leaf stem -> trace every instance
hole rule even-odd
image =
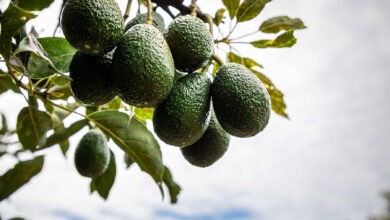
[[[250,36],[259,32],[258,30],[256,31],[242,35],[238,37],[230,39],[232,40],[232,41],[244,38]]]

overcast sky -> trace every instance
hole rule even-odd
[[[274,0],[264,10],[264,14],[237,30],[242,33],[252,32],[264,19],[282,14],[302,18],[309,29],[295,32],[299,42],[291,49],[274,49],[262,50],[242,46],[242,54],[249,55],[265,66],[264,71],[285,94],[291,121],[273,114],[266,130],[255,137],[244,139],[232,138],[229,150],[223,158],[210,168],[202,169],[192,166],[185,161],[177,148],[162,144],[164,160],[183,189],[177,205],[170,205],[167,200],[162,202],[158,190],[151,178],[136,167],[126,170],[121,160],[121,151],[111,145],[117,156],[118,175],[109,198],[106,202],[95,195],[89,196],[89,180],[78,175],[73,164],[73,152],[80,135],[72,140],[73,146],[68,153],[68,160],[64,159],[59,150],[54,148],[48,152],[43,172],[33,179],[31,183],[0,204],[0,212],[3,217],[23,216],[32,219],[76,220],[93,219],[209,219],[313,220],[359,220],[384,210],[385,204],[379,193],[390,189],[390,134],[390,91],[389,87],[390,33],[388,28],[390,4],[389,0],[324,0],[320,1],[300,0]],[[0,111],[6,112],[11,117],[16,117],[17,109],[21,108],[25,101],[8,94],[0,96]],[[59,1],[43,13],[33,24],[49,31],[53,26],[52,14],[58,11]],[[200,8],[210,13],[221,7],[217,1],[199,0]],[[0,171],[4,172],[9,165],[0,160]],[[252,39],[271,37],[263,34],[259,34]],[[3,10],[8,1],[0,1]],[[118,1],[123,8],[126,1]],[[50,34],[42,32],[41,37]]]

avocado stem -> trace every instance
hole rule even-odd
[[[196,7],[196,0],[192,0],[191,3],[190,7],[191,11],[191,16],[197,17],[195,16],[197,16]]]
[[[147,5],[147,19],[146,23],[150,25],[154,24],[153,23],[153,16],[152,18],[153,7],[151,1],[152,0],[148,0],[146,1]]]
[[[212,55],[212,59],[216,61],[220,66],[224,65],[224,63],[220,57],[214,53]]]
[[[129,16],[130,12],[132,3],[132,0],[128,0],[125,12],[123,17],[125,21]]]

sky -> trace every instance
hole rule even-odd
[[[117,155],[117,178],[108,200],[104,201],[95,194],[89,196],[89,180],[78,175],[73,163],[74,148],[81,136],[77,136],[71,140],[72,146],[66,160],[56,147],[48,151],[43,172],[7,200],[0,203],[0,212],[3,217],[23,216],[32,219],[75,220],[98,219],[155,219],[174,220],[178,219],[201,220],[217,219],[302,220],[359,220],[384,211],[386,205],[379,193],[390,189],[390,166],[387,161],[390,156],[390,106],[387,102],[390,97],[389,81],[390,33],[388,27],[390,2],[386,0],[346,0],[342,1],[330,0],[313,1],[305,0],[275,0],[268,4],[260,16],[238,28],[236,33],[250,33],[266,19],[274,16],[285,15],[302,18],[308,28],[297,32],[298,44],[290,49],[273,49],[261,50],[242,45],[241,53],[252,57],[265,66],[264,71],[285,94],[291,121],[273,114],[267,128],[257,136],[243,139],[232,137],[229,149],[222,159],[212,166],[204,169],[195,167],[186,162],[177,148],[161,143],[164,160],[183,189],[176,205],[169,204],[168,200],[162,201],[158,189],[150,177],[135,167],[126,170],[121,160],[121,151],[113,145],[109,145]],[[60,2],[56,1],[52,7],[44,11],[32,24],[37,26],[41,36],[48,36],[55,23],[51,17],[57,12]],[[22,108],[25,101],[8,93],[0,97],[0,109],[16,119],[17,109]],[[221,7],[219,1],[198,0],[199,7],[210,13]],[[4,173],[11,163],[6,158],[0,161],[0,173]],[[259,33],[248,39],[256,40],[273,36]],[[0,1],[0,6],[3,10],[8,1]],[[118,1],[123,10],[126,1]]]

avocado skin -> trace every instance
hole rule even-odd
[[[107,145],[107,141],[104,135],[100,131],[92,130],[83,136],[78,145],[75,152],[75,165],[78,172],[83,176],[88,177],[95,178],[103,174],[108,167],[110,160],[110,151]]]
[[[209,123],[210,115],[210,93],[211,79],[205,74],[195,73],[191,73],[179,79],[175,84],[167,98],[155,108],[153,117],[154,131],[161,140],[168,144],[180,147],[186,147],[196,142],[204,133]]]
[[[128,104],[138,107],[153,107],[158,103],[164,100],[168,95],[173,85],[175,70],[172,56],[168,46],[162,34],[154,26],[145,24],[139,24],[134,26],[128,31],[127,31],[118,45],[114,53],[113,62],[111,73],[113,78],[114,85],[121,99]]]
[[[172,52],[176,67],[178,70],[186,72],[191,72],[196,70],[206,65],[211,57],[213,50],[213,42],[212,37],[209,31],[205,26],[202,20],[193,16],[187,15],[178,17],[172,21],[165,31],[164,35],[167,41]]]
[[[270,108],[271,104],[269,95],[266,89],[260,80],[251,72],[246,68],[240,64],[228,63],[218,69],[216,76],[212,85],[212,92],[213,104],[216,116],[223,129],[233,136],[242,137],[247,137],[254,136],[265,128],[270,118]]]
[[[181,151],[186,160],[195,166],[202,167],[207,167],[212,165],[224,155],[228,148],[230,140],[230,136],[220,125],[216,117],[214,112],[212,110],[212,113],[209,125],[207,129],[203,135],[198,141],[191,145],[181,149]]]
[[[142,13],[144,14],[139,14],[131,20],[125,25],[125,32],[137,24],[145,24],[147,20],[147,13]],[[165,23],[163,17],[159,14],[155,12],[152,12],[153,21],[153,25],[161,32],[164,32],[165,27]]]
[[[100,55],[112,50],[119,41],[123,34],[124,26],[124,21],[118,5],[114,0],[68,0],[62,12],[61,25],[63,32],[66,38],[73,47],[82,52],[87,54]]]
[[[92,105],[97,106],[102,105],[111,101],[116,95],[112,87],[112,83],[109,75],[111,66],[112,58],[109,54],[99,56],[95,56],[84,54],[80,52],[76,52],[72,60],[69,68],[70,72],[71,84],[71,89],[74,96],[77,100],[87,105]]]

